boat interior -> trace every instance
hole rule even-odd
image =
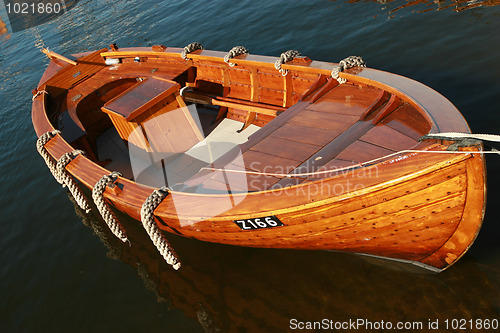
[[[334,172],[293,177],[279,176],[286,174],[309,173],[320,170],[332,170],[352,166],[416,146],[420,138],[431,130],[432,123],[425,115],[410,104],[390,92],[368,85],[349,82],[342,84],[328,76],[301,72],[291,72],[285,77],[272,68],[264,69],[251,65],[230,67],[219,62],[201,61],[195,62],[163,61],[130,57],[121,59],[116,65],[105,65],[99,51],[87,55],[62,79],[63,74],[48,79],[43,86],[49,93],[46,102],[47,113],[55,128],[60,129],[65,140],[74,147],[85,151],[87,157],[109,170],[121,172],[124,177],[155,188],[167,185],[176,190],[200,193],[215,193],[227,191],[229,182],[231,192],[261,191],[295,185],[334,176]]]

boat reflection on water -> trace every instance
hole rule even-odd
[[[186,316],[197,319],[206,332],[231,332],[235,331],[262,332],[286,331],[290,329],[292,319],[302,322],[329,320],[336,322],[363,319],[374,322],[421,322],[425,330],[429,321],[438,319],[442,324],[446,319],[461,318],[498,318],[500,306],[494,281],[500,280],[500,272],[485,274],[469,253],[451,269],[439,274],[424,273],[411,265],[412,272],[406,271],[392,262],[384,261],[375,264],[355,255],[317,251],[284,250],[243,248],[209,243],[168,235],[169,240],[177,252],[183,259],[183,266],[177,272],[166,264],[139,223],[117,211],[117,215],[126,230],[131,244],[123,243],[112,234],[107,226],[96,213],[86,214],[75,205],[75,209],[85,225],[91,228],[109,250],[108,257],[120,260],[137,269],[146,287],[156,293],[158,299],[184,312]],[[442,325],[440,331],[446,331]]]

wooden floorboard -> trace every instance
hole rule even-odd
[[[360,162],[364,162],[393,153],[394,151],[358,140],[352,144],[337,155],[337,158],[342,159],[348,161]]]
[[[418,140],[424,135],[428,133],[431,127],[427,120],[409,104],[404,104],[396,110],[390,115],[381,121],[381,123],[390,127],[414,139],[414,140]]]
[[[373,88],[366,86],[361,87],[347,84],[337,86],[330,91],[313,104],[306,109],[328,113],[348,115],[360,117],[373,102],[377,100],[381,90],[379,89]]]
[[[323,146],[318,145],[314,145],[280,138],[272,137],[268,137],[252,147],[251,150],[289,159],[299,161],[303,161],[313,154]]]
[[[269,136],[275,138],[288,139],[288,140],[300,142],[308,144],[319,145],[323,146],[332,140],[332,133],[330,130],[287,123],[279,128]]]
[[[406,149],[409,149],[418,143],[418,141],[388,126],[382,125],[377,125],[371,129],[364,135],[359,140],[392,150],[398,151]]]
[[[360,118],[356,116],[324,113],[306,109],[289,121],[288,123],[292,124],[305,126],[309,127],[325,129],[334,131],[341,132],[348,127],[356,122]]]

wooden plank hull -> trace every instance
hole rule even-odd
[[[267,73],[275,58],[249,55],[243,59],[235,59],[239,69],[226,68],[219,52],[202,51],[186,62],[180,60],[179,49],[156,52],[140,48],[123,51],[102,53],[103,57],[123,57],[123,74],[112,76],[102,69],[86,80],[89,85],[108,79],[113,80],[153,74],[170,80],[184,74],[183,80],[190,81],[189,66],[196,66],[200,87],[209,87],[208,82],[219,84],[231,91],[227,98],[244,99],[257,105],[289,108],[272,121],[264,120],[263,127],[247,142],[237,147],[246,162],[277,150],[274,163],[297,166],[318,160],[317,156],[330,156],[325,168],[333,171],[328,174],[289,182],[291,178],[280,180],[271,174],[249,173],[242,187],[255,181],[258,190],[240,193],[201,194],[172,191],[154,211],[157,226],[164,231],[209,242],[252,247],[345,251],[409,261],[441,270],[456,262],[469,248],[478,234],[484,215],[486,189],[484,158],[481,145],[463,148],[461,152],[445,153],[451,142],[415,142],[423,134],[444,131],[470,132],[466,122],[453,105],[434,91],[412,80],[370,69],[352,70],[342,74],[364,93],[359,101],[351,98],[343,104],[338,104],[336,94],[351,94],[352,86],[343,86],[331,93],[337,85],[313,80],[330,71],[335,64],[313,62],[309,64],[282,65],[295,75],[292,80]],[[106,191],[104,195],[111,206],[139,220],[141,206],[154,188],[121,177],[117,180],[121,192]],[[77,156],[65,169],[90,190],[100,178],[111,172],[89,157]],[[55,129],[48,116],[53,112],[46,94],[33,100],[32,119],[37,136]],[[84,90],[73,82],[67,83],[56,74],[66,75],[65,65],[53,60],[44,76],[42,88],[62,82],[55,90],[60,97],[69,86],[68,97]],[[280,226],[244,230],[237,221],[274,216],[284,224]],[[55,160],[75,149],[58,134],[45,147]],[[350,164],[351,155],[365,159],[402,150],[390,157],[349,169],[337,169]],[[139,71],[125,60],[135,57],[150,58]],[[221,177],[227,177],[227,172],[215,172],[210,181],[224,183]],[[332,138],[318,144],[318,133],[331,134],[338,131]],[[289,128],[301,133],[300,138],[289,138]],[[274,79],[282,90],[266,91],[272,88]],[[235,118],[239,111],[235,109],[226,114]],[[335,150],[336,144],[344,144],[348,149]],[[263,178],[275,186],[262,187]],[[403,150],[406,145],[414,145],[411,153]],[[69,113],[77,103],[67,102]],[[221,166],[236,166],[222,159]],[[281,144],[296,147],[281,150]],[[343,114],[348,103],[351,114]],[[333,119],[327,115],[339,112]],[[419,112],[408,113],[410,108]],[[307,94],[307,89],[316,93]],[[398,137],[396,142],[389,137]]]

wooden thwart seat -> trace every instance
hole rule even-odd
[[[203,134],[191,115],[179,93],[180,86],[177,82],[154,77],[152,77],[133,86],[104,105],[101,110],[109,115],[121,138],[138,147],[148,151],[166,153],[176,153],[185,151],[203,139]],[[172,113],[166,117],[162,116],[168,112]],[[175,110],[179,110],[179,112],[171,112]]]

